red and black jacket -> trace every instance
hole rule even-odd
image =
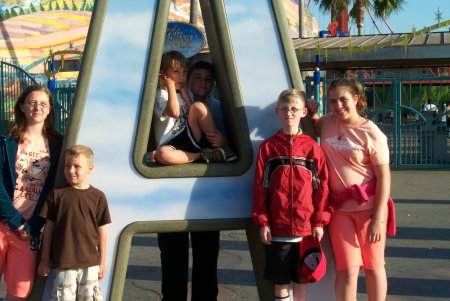
[[[330,208],[328,200],[328,173],[324,155],[316,141],[306,135],[287,135],[279,131],[275,135],[263,142],[260,147],[256,165],[253,192],[254,203],[252,215],[254,224],[258,227],[270,225],[272,237],[289,236],[306,236],[312,234],[312,227],[322,227],[328,224],[330,217]]]

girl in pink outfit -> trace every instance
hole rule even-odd
[[[316,113],[318,107],[309,101],[308,107],[314,113],[313,118],[317,135],[321,137],[321,146],[326,158],[329,171],[330,200],[334,210],[328,229],[330,234],[333,250],[335,257],[337,274],[335,284],[336,300],[356,300],[359,269],[364,269],[365,273],[368,300],[385,300],[387,292],[387,281],[385,269],[384,253],[388,220],[388,204],[390,189],[389,151],[386,137],[373,122],[361,116],[361,112],[366,108],[367,104],[361,85],[354,80],[345,78],[335,80],[329,85],[328,94],[330,113],[319,118]],[[395,231],[395,225],[391,230]]]

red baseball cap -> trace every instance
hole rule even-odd
[[[311,236],[301,238],[303,239],[300,242],[299,249],[299,253],[300,253],[298,270],[300,277],[299,281],[304,282],[312,283],[321,279],[325,275],[326,271],[326,258],[321,248],[320,242],[316,240]]]

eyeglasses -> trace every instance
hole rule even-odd
[[[37,105],[42,109],[47,109],[50,105],[49,103],[45,102],[29,101],[25,102],[26,105],[32,108],[33,108]]]
[[[302,110],[302,109],[295,107],[287,106],[283,106],[278,108],[280,112],[285,113],[289,112],[290,111],[295,114],[296,113],[297,113]]]

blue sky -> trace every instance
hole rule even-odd
[[[251,170],[241,177],[202,178],[147,179],[139,175],[133,165],[132,159],[135,136],[145,75],[150,35],[154,16],[155,0],[141,1],[139,10],[123,12],[123,3],[119,0],[110,0],[103,26],[85,109],[77,143],[90,145],[96,155],[95,170],[90,177],[92,184],[106,193],[111,210],[118,212],[127,212],[127,208],[140,208],[130,216],[113,216],[115,225],[119,225],[130,220],[148,220],[221,217],[249,217],[251,212],[251,186],[253,175]],[[245,101],[251,138],[256,143],[273,134],[279,128],[279,123],[271,107],[281,90],[288,88],[289,84],[282,51],[277,34],[277,29],[271,13],[269,2],[262,6],[259,0],[226,0],[228,16],[234,21],[230,23],[230,28],[242,96]],[[214,193],[214,199],[200,197]],[[268,118],[260,118],[265,113],[270,114]],[[265,40],[257,38],[265,34]],[[217,190],[218,182],[223,189]],[[259,150],[257,145],[253,151]]]
[[[395,33],[399,33],[412,32],[413,25],[418,30],[422,29],[425,27],[433,25],[437,23],[436,16],[439,7],[441,13],[442,21],[450,20],[450,1],[446,0],[405,0],[406,2],[401,10],[397,13],[392,14],[387,20],[389,25]],[[330,21],[330,14],[321,12],[318,5],[311,1],[310,7],[312,14],[316,17],[320,30],[325,30]],[[376,34],[378,33],[370,18],[370,16],[366,13],[364,25],[364,34]],[[377,25],[382,33],[389,33],[389,30],[382,20],[375,19]],[[356,25],[353,23],[349,24],[351,34],[356,36],[357,32]],[[448,28],[442,28],[437,31],[443,31],[448,30]],[[305,0],[306,5],[309,0]]]

